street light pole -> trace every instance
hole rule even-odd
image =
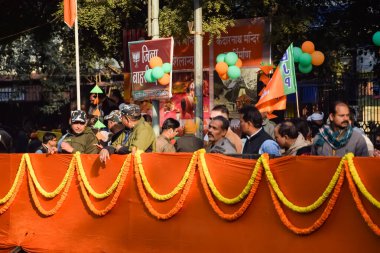
[[[196,121],[199,125],[197,133],[197,136],[203,139],[203,57],[202,38],[203,34],[202,29],[202,8],[200,4],[200,0],[194,0],[194,12],[195,30],[194,34],[195,38],[194,43],[194,76],[195,92],[196,112],[195,110]]]
[[[151,12],[152,22],[151,26],[152,30],[152,39],[158,39],[159,37],[159,0],[148,0],[151,1]],[[160,131],[159,122],[159,100],[152,100],[152,123],[153,129],[157,137],[159,134],[159,129]]]

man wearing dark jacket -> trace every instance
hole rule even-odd
[[[203,140],[195,136],[196,129],[196,125],[193,120],[187,120],[185,121],[184,130],[184,135],[177,140],[175,144],[176,152],[194,152],[198,150],[203,148]]]

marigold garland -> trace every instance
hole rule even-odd
[[[335,187],[331,197],[326,207],[320,217],[310,226],[306,228],[301,228],[297,227],[290,222],[288,218],[284,212],[271,184],[268,181],[268,186],[270,190],[273,203],[274,203],[275,209],[284,225],[293,232],[297,234],[305,235],[310,234],[320,228],[324,223],[326,221],[335,205],[337,199],[340,193],[344,180],[344,170],[342,170],[337,183]]]
[[[373,196],[366,188],[361,179],[354,164],[353,159],[354,155],[351,153],[346,157],[349,159],[347,159],[349,170],[352,176],[355,183],[359,189],[362,194],[366,197],[368,201],[378,208],[380,208],[380,202],[376,199]]]
[[[102,199],[106,198],[112,194],[114,192],[118,185],[121,179],[123,171],[123,165],[116,179],[110,187],[103,193],[97,193],[92,187],[89,182],[84,171],[79,151],[74,155],[75,157],[77,162],[78,178],[80,174],[84,185],[89,193],[89,194],[98,199]]]
[[[16,188],[20,180],[21,174],[24,175],[25,163],[25,154],[23,154],[21,158],[20,164],[18,170],[16,174],[15,179],[10,189],[6,195],[2,198],[0,200],[0,204],[3,204],[7,202],[14,194]]]
[[[341,160],[337,169],[327,187],[321,196],[313,203],[307,206],[299,206],[289,201],[283,193],[279,187],[270,169],[267,161],[263,159],[263,164],[266,174],[267,178],[273,189],[276,194],[283,204],[293,211],[301,213],[305,213],[313,211],[322,205],[329,196],[333,190],[338,180],[340,174],[343,169],[344,160],[348,159],[346,154]]]
[[[10,196],[5,205],[1,207],[0,211],[0,215],[7,211],[8,209],[12,204],[15,198],[16,197],[22,183],[24,175],[25,175],[25,163],[24,154],[21,159],[18,171],[15,179],[14,183],[14,185],[16,181],[16,184],[14,188],[12,184],[12,186],[11,190],[8,192],[10,192]],[[20,174],[17,174],[19,173],[20,171]]]
[[[214,195],[217,199],[223,203],[228,204],[235,204],[239,202],[246,197],[249,193],[253,185],[263,159],[262,156],[257,160],[256,165],[247,184],[239,195],[233,198],[227,198],[225,197],[219,192],[214,183],[209,172],[204,154],[205,154],[205,150],[203,148],[199,153],[199,158],[202,166],[202,171],[206,179],[208,185]]]
[[[30,158],[29,154],[25,154],[25,159],[27,167],[29,171],[29,174],[35,186],[41,195],[45,197],[46,198],[53,198],[57,196],[62,190],[66,184],[68,180],[70,173],[71,173],[70,168],[68,169],[62,181],[59,185],[54,191],[50,192],[48,192],[44,189],[43,189],[38,180],[35,174]],[[71,162],[70,161],[70,165],[71,167],[71,163],[75,158],[73,157]]]
[[[204,173],[200,172],[200,174],[201,182],[207,198],[212,208],[217,214],[221,218],[229,221],[233,221],[237,219],[244,214],[247,209],[252,201],[253,198],[257,190],[262,177],[262,173],[263,169],[260,165],[261,163],[257,160],[255,168],[255,170],[257,165],[259,168],[256,175],[255,180],[246,199],[245,199],[243,203],[238,210],[231,214],[227,214],[222,211],[218,206],[213,198],[206,179]],[[204,169],[203,168],[201,163],[200,168]],[[263,157],[262,155],[260,158]]]
[[[378,225],[373,222],[367,211],[366,211],[360,198],[357,190],[355,186],[354,180],[351,175],[350,172],[352,170],[346,167],[346,177],[348,181],[349,188],[352,194],[355,203],[361,215],[367,224],[374,233],[378,236],[380,236],[380,229]]]
[[[84,184],[82,179],[79,173],[78,174],[78,178],[80,186],[80,188],[86,203],[91,212],[95,214],[95,215],[102,216],[106,215],[115,205],[120,195],[122,189],[125,183],[127,176],[129,172],[131,158],[132,154],[129,154],[123,164],[121,170],[121,177],[116,189],[113,197],[110,202],[104,209],[100,210],[99,210],[95,207],[91,201],[90,197],[86,190],[87,189]]]
[[[150,214],[160,220],[166,220],[172,217],[180,211],[183,206],[185,200],[190,190],[193,180],[195,176],[195,164],[197,164],[193,161],[189,161],[191,162],[188,164],[192,164],[188,180],[187,181],[183,188],[183,190],[179,198],[179,199],[173,208],[168,212],[164,214],[160,213],[154,209],[150,202],[144,189],[143,183],[139,172],[139,168],[135,168],[135,176],[138,190],[141,197],[145,206],[148,210]],[[198,152],[196,151],[193,155],[191,159],[195,159],[197,156]],[[138,167],[137,163],[135,163],[135,166]]]
[[[65,184],[65,187],[62,193],[60,198],[57,202],[55,206],[50,210],[47,210],[43,208],[37,196],[36,189],[35,189],[33,180],[31,175],[29,173],[28,180],[29,188],[34,204],[39,212],[45,216],[51,216],[57,213],[57,212],[61,207],[67,196],[67,194],[71,185],[72,180],[74,176],[75,166],[75,162],[73,158],[70,163],[68,171],[69,173],[68,177]]]
[[[137,151],[135,154],[135,164],[136,162],[135,168],[139,170],[139,174],[141,177],[143,183],[146,190],[153,198],[157,200],[164,201],[170,199],[174,196],[181,190],[182,190],[188,179],[190,174],[191,168],[193,165],[196,154],[194,153],[186,170],[181,180],[178,184],[170,193],[166,194],[160,194],[155,191],[150,184],[145,174],[144,169],[142,163],[141,153],[144,153],[141,151]]]

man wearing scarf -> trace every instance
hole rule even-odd
[[[336,101],[330,111],[329,117],[330,121],[330,125],[324,125],[314,139],[311,154],[314,155],[343,157],[346,153],[352,153],[356,156],[368,156],[368,151],[366,143],[361,134],[356,131],[354,131],[349,121],[350,112],[349,107],[346,103],[340,101]]]

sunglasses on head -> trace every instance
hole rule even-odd
[[[85,122],[77,121],[73,122],[72,123],[72,124],[76,124],[85,125]]]

